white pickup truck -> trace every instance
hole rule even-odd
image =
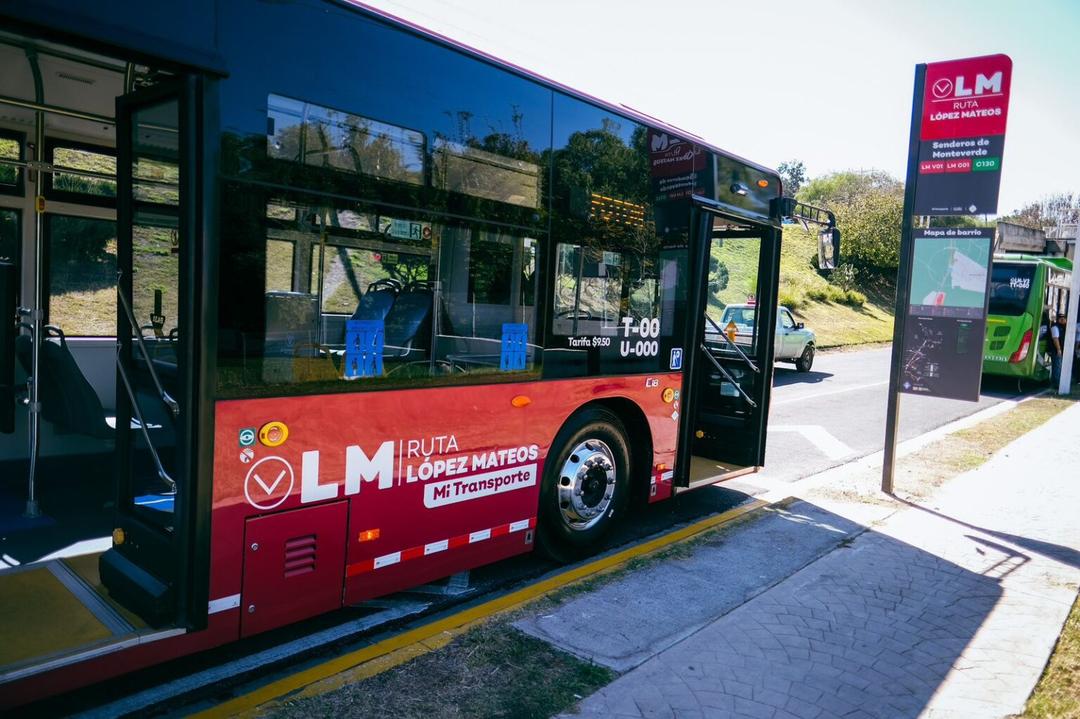
[[[816,340],[815,333],[800,322],[795,321],[789,309],[781,306],[778,310],[774,352],[776,361],[793,361],[798,371],[809,372],[814,362]],[[750,346],[753,335],[757,307],[752,304],[732,304],[725,308],[718,325],[721,330],[728,331],[729,325],[734,324],[736,344]]]

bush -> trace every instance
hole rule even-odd
[[[855,290],[845,290],[833,285],[823,285],[806,290],[805,295],[806,300],[821,302],[828,302],[853,306],[862,306],[867,300],[866,296],[862,293]]]
[[[849,263],[842,263],[832,270],[828,278],[829,282],[845,290],[854,290],[858,285],[859,273],[855,266]]]
[[[861,307],[866,303],[867,297],[861,292],[854,290],[847,290],[843,292],[842,299],[837,300],[842,304]]]
[[[792,310],[794,310],[804,305],[805,301],[804,297],[800,295],[796,289],[790,286],[779,288],[778,295],[778,303]]]

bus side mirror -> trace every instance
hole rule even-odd
[[[818,258],[818,265],[820,270],[834,270],[840,261],[840,254],[841,234],[838,228],[833,227],[822,230],[819,235]]]
[[[0,262],[0,433],[9,434],[14,432],[15,406],[14,384],[15,380],[15,340],[17,324],[17,315],[15,291],[16,286],[15,265],[5,262]]]

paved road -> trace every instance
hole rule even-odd
[[[886,347],[859,351],[819,353],[811,373],[799,373],[787,364],[777,364],[771,409],[765,471],[756,477],[771,482],[790,482],[852,459],[880,451],[883,445],[891,349]],[[908,439],[1018,395],[1015,382],[985,383],[982,399],[977,403],[904,395],[901,399],[900,440]]]

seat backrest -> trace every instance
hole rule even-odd
[[[98,437],[108,437],[113,435],[106,422],[106,415],[98,395],[83,374],[68,347],[63,334],[43,340],[40,349],[38,385],[43,418],[68,432]],[[23,368],[29,376],[32,371],[33,341],[29,335],[24,334],[16,337],[16,353]]]
[[[430,343],[432,310],[434,301],[434,294],[430,289],[420,287],[407,290],[398,296],[393,306],[385,319],[385,344],[393,347],[428,348]]]
[[[264,356],[293,356],[297,347],[312,347],[317,335],[316,330],[319,317],[318,296],[313,294],[278,291],[272,291],[265,294],[265,337]]]
[[[385,320],[394,304],[398,293],[392,289],[383,289],[369,290],[360,300],[350,319],[355,320]]]

